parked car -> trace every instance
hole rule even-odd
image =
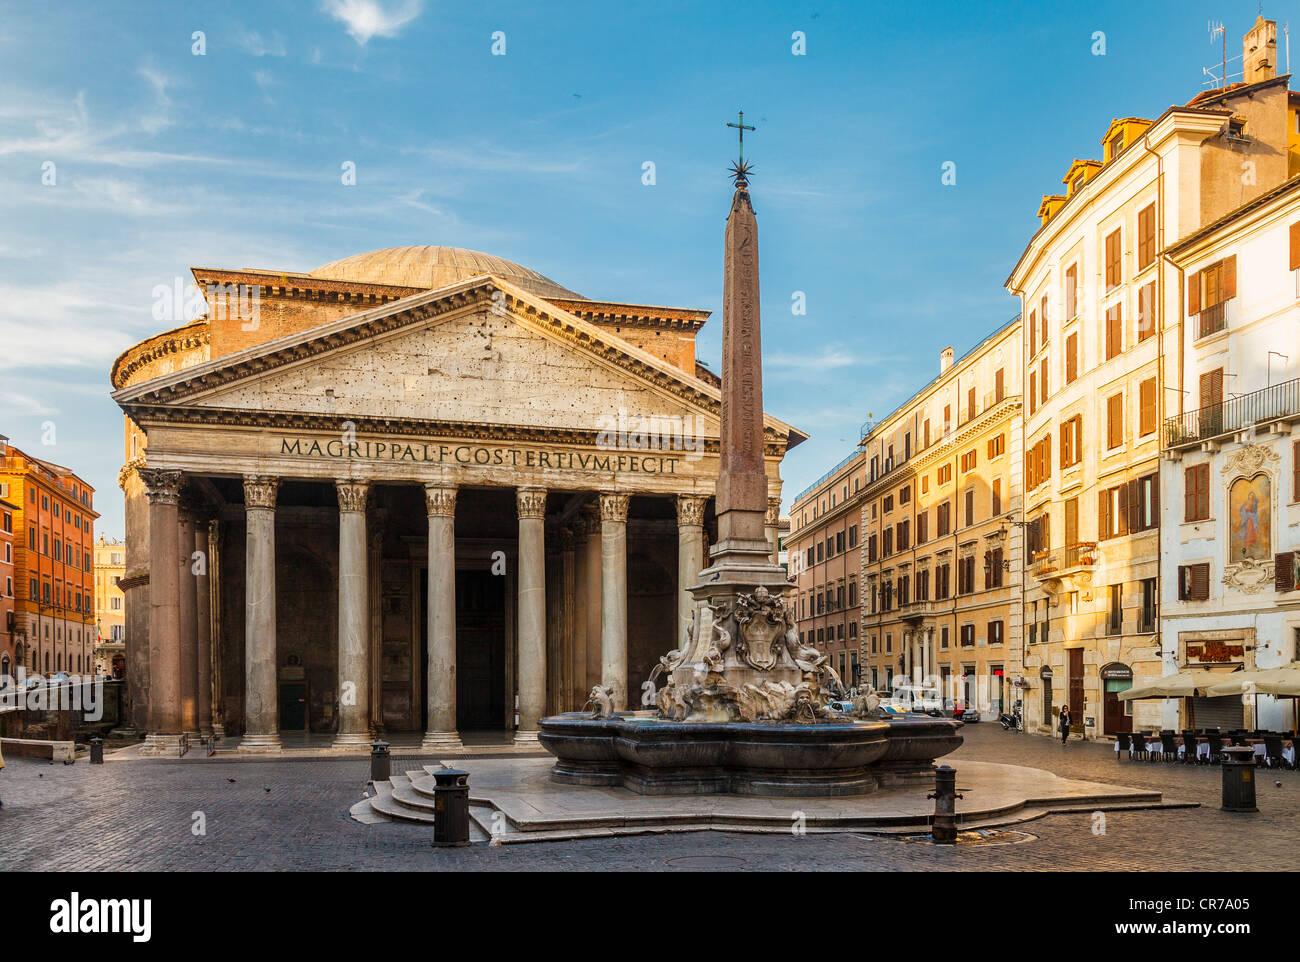
[[[933,715],[943,715],[943,700],[940,689],[933,687],[906,685],[897,685],[892,693],[891,704],[908,711],[923,712]]]

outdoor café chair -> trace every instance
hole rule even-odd
[[[1284,763],[1282,748],[1282,737],[1278,734],[1265,734],[1263,738],[1265,749],[1265,756],[1266,764],[1270,767],[1282,767]]]
[[[1133,733],[1132,738],[1132,746],[1130,750],[1130,759],[1137,757],[1149,757],[1149,751],[1146,744],[1145,735],[1142,733]]]
[[[1161,738],[1164,760],[1168,761],[1177,759],[1178,737],[1173,731],[1161,732]]]
[[[1209,743],[1209,752],[1207,760],[1208,763],[1216,764],[1220,761],[1220,757],[1223,747],[1223,740],[1221,735],[1216,730],[1212,730],[1207,733],[1207,739]]]
[[[1191,730],[1183,730],[1181,734],[1184,749],[1182,759],[1186,763],[1196,763],[1197,747],[1197,736],[1195,732]]]
[[[1115,752],[1117,762],[1120,758],[1120,752],[1124,751],[1129,753],[1131,759],[1132,745],[1129,733],[1117,733],[1116,738]]]

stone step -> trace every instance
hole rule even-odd
[[[410,806],[394,795],[396,791],[410,792],[409,781],[403,775],[394,775],[389,782],[375,782],[376,794],[370,800],[371,810],[391,820],[419,823],[432,825],[434,818],[433,812]]]

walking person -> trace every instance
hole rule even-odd
[[[1071,720],[1070,712],[1068,707],[1063,705],[1060,710],[1058,721],[1058,725],[1061,737],[1062,745],[1066,744],[1070,732]]]

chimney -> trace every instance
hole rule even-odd
[[[1276,22],[1259,16],[1254,25],[1243,37],[1243,81],[1248,84],[1268,80],[1277,76],[1277,31]]]
[[[947,373],[953,365],[954,357],[954,349],[950,346],[943,349],[940,355],[941,375]]]

